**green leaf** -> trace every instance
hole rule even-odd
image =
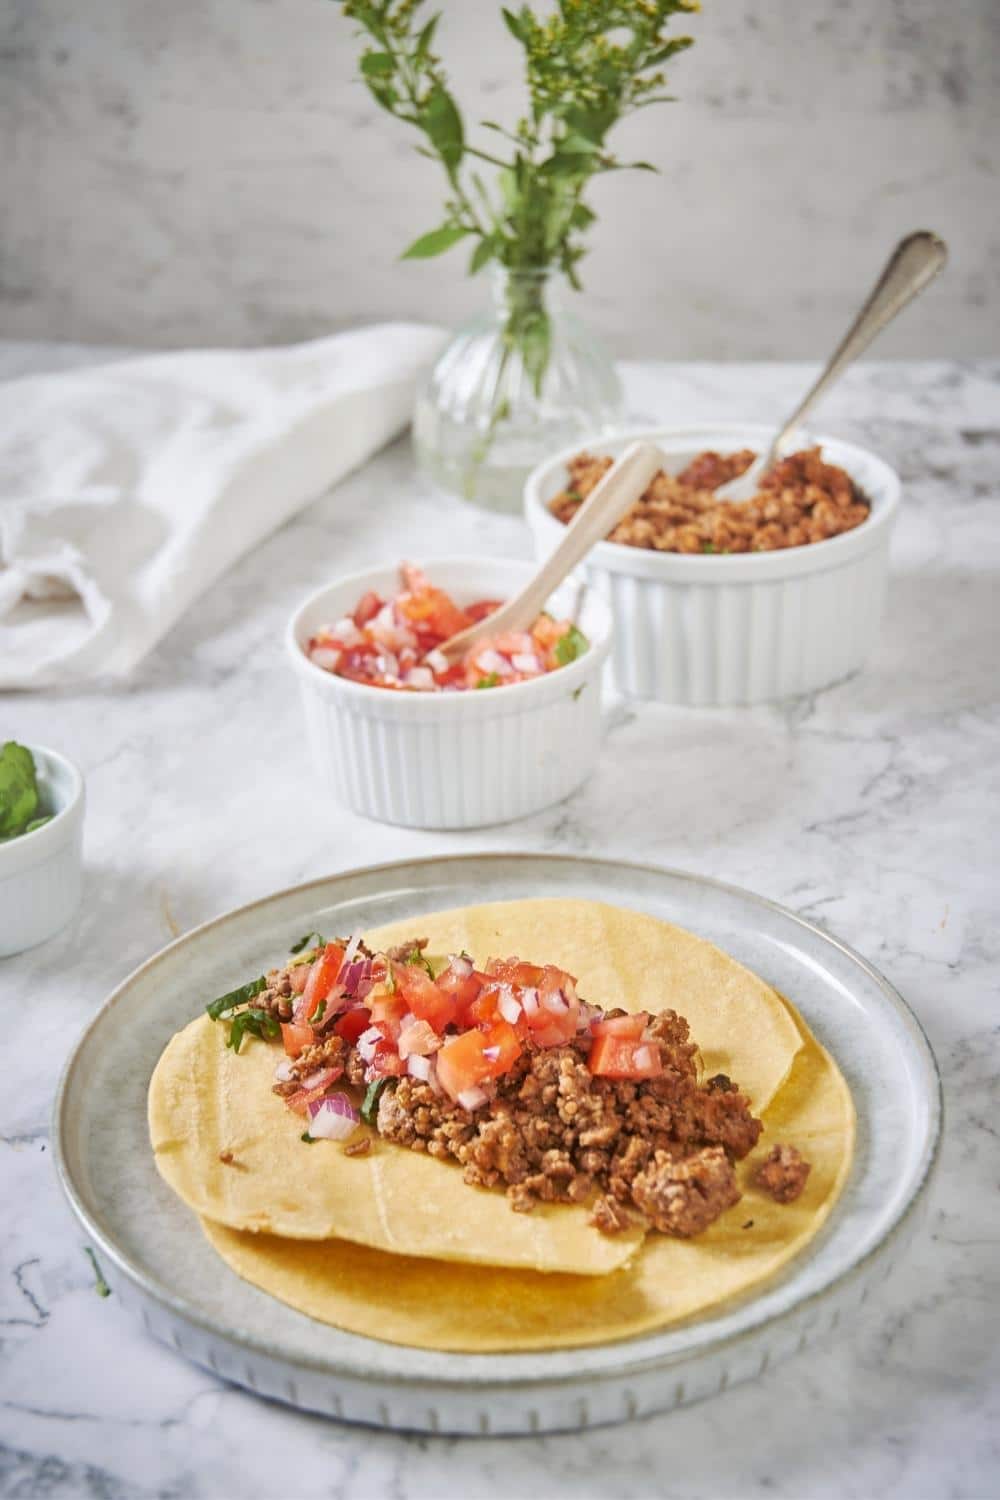
[[[380,52],[367,52],[362,55],[360,62],[361,71],[366,78],[383,78],[393,74],[396,65],[390,53]]]
[[[25,832],[38,813],[39,801],[35,762],[29,749],[14,741],[7,741],[0,751],[0,836],[15,837]]]
[[[524,29],[521,20],[515,14],[505,7],[502,7],[502,15],[508,29],[515,39],[523,44],[525,40]]]
[[[290,953],[295,954],[301,953],[307,946],[320,947],[325,946],[326,940],[322,935],[317,932],[308,932],[289,948]],[[315,938],[315,943],[310,942]]]
[[[51,820],[53,815],[50,814],[32,819],[24,829],[24,833],[30,833],[43,826]]]
[[[369,1084],[367,1088],[360,1112],[362,1119],[373,1128],[376,1122],[378,1104],[381,1094],[391,1081],[387,1078],[380,1078]]]
[[[206,1006],[206,1012],[213,1021],[223,1018],[238,1007],[252,999],[267,987],[267,980],[264,975],[218,998]]]
[[[401,258],[406,259],[417,259],[430,258],[445,252],[468,235],[470,231],[464,227],[448,225],[444,225],[421,236],[406,249]]]
[[[461,161],[464,150],[464,135],[461,117],[452,97],[443,84],[436,82],[431,90],[423,109],[419,122],[449,170],[454,171]]]
[[[585,229],[596,220],[596,215],[584,202],[579,202],[574,205],[570,218],[571,227],[577,229]]]
[[[475,275],[494,258],[496,251],[496,245],[493,236],[485,236],[478,243],[469,261],[468,274]]]
[[[280,1024],[270,1011],[252,1007],[246,1010],[238,1012],[232,1019],[226,1045],[239,1054],[244,1036],[248,1034],[260,1039],[275,1038],[280,1034]]]
[[[424,26],[417,36],[415,55],[418,61],[423,61],[429,52],[430,46],[440,18],[440,13],[436,13]]]
[[[586,637],[576,626],[571,624],[568,631],[557,641],[555,648],[555,654],[560,665],[566,665],[586,652],[589,647],[589,643]]]
[[[481,677],[475,684],[476,689],[487,689],[499,686],[500,680],[499,676],[495,671]]]

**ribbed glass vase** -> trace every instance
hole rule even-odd
[[[612,359],[602,342],[568,309],[569,295],[552,269],[518,270],[494,267],[492,308],[458,331],[439,358],[418,395],[413,428],[416,453],[421,469],[441,487],[487,509],[518,511],[524,478],[539,461],[586,435],[621,424],[622,390]]]

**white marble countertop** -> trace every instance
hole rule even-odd
[[[75,924],[46,948],[0,964],[7,1083],[0,1097],[0,1488],[2,1496],[193,1497],[551,1497],[977,1497],[995,1493],[1000,1477],[1000,1227],[996,1163],[1000,1028],[996,910],[1000,736],[998,677],[1000,363],[869,364],[853,371],[825,406],[823,427],[876,448],[901,469],[905,487],[888,615],[881,643],[863,676],[817,696],[744,712],[635,709],[619,726],[592,782],[563,805],[522,823],[469,835],[419,834],[366,823],[315,802],[279,630],[297,599],[332,574],[398,555],[454,550],[527,555],[528,537],[519,519],[488,516],[428,492],[414,476],[407,442],[400,442],[269,540],[189,614],[124,689],[6,697],[0,735],[52,743],[76,758],[88,778],[87,895]],[[946,1140],[926,1226],[899,1273],[825,1351],[808,1353],[704,1405],[621,1428],[537,1440],[432,1440],[349,1428],[258,1401],[152,1343],[113,1298],[98,1298],[81,1234],[58,1194],[46,1141],[51,1099],[66,1052],[107,991],[176,932],[273,889],[364,862],[472,848],[592,852],[679,866],[745,885],[808,914],[861,950],[900,988],[928,1030],[945,1078]],[[803,366],[629,366],[631,407],[676,421],[779,417],[806,382]],[[0,376],[94,359],[95,351],[0,345]]]

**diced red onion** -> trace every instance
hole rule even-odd
[[[537,1014],[539,1007],[539,1001],[537,988],[532,987],[528,987],[521,990],[521,1003],[526,1014],[530,1016]]]
[[[447,657],[437,647],[426,654],[424,660],[425,664],[430,668],[432,672],[442,675],[446,673],[449,669],[449,663]]]
[[[425,666],[413,666],[408,670],[405,680],[407,686],[413,689],[425,691],[435,688],[435,680],[432,670]]]
[[[364,636],[350,617],[344,617],[335,624],[328,632],[331,637],[348,647],[353,647],[363,644]]]
[[[498,1044],[483,1048],[482,1056],[490,1062],[494,1062],[499,1060],[501,1050]]]
[[[333,672],[339,664],[343,654],[340,649],[328,646],[314,646],[310,652],[310,658],[313,663],[322,669]]]
[[[541,999],[542,1006],[552,1014],[564,1014],[569,1008],[568,1004],[561,989],[547,994]]]
[[[510,675],[511,667],[509,661],[494,649],[488,648],[477,655],[475,661],[476,667],[485,674],[495,673],[500,676]]]
[[[359,1036],[356,1045],[358,1053],[365,1062],[370,1062],[374,1055],[378,1043],[383,1040],[383,1033],[376,1027],[370,1027]]]
[[[286,1056],[276,1067],[274,1073],[275,1080],[279,1082],[288,1082],[292,1079],[293,1059]]]
[[[429,1060],[430,1068],[426,1081],[436,1095],[440,1096],[444,1094],[444,1089],[438,1078],[435,1058],[431,1057]]]
[[[309,1116],[309,1134],[315,1138],[337,1140],[346,1139],[353,1134],[360,1120],[359,1114],[344,1094],[338,1093],[312,1103],[308,1106]]]
[[[511,665],[520,673],[531,673],[540,671],[540,664],[537,657],[532,653],[516,653],[511,658]]]
[[[498,1010],[501,1016],[512,1025],[520,1019],[522,1012],[522,1007],[511,987],[505,985],[501,988],[498,1003]]]
[[[404,1033],[418,1023],[418,1018],[411,1012],[406,1012],[400,1020],[400,1032]]]
[[[593,1020],[599,1019],[602,1013],[598,1008],[590,1006],[585,1002],[580,1002],[579,1007],[579,1012],[577,1020],[577,1031],[580,1032],[589,1029]]]
[[[456,1100],[462,1108],[471,1112],[488,1102],[488,1097],[482,1089],[474,1086],[459,1093]]]
[[[468,978],[474,973],[474,963],[466,954],[450,955],[449,964],[452,972],[459,978]]]
[[[429,1080],[432,1068],[432,1062],[430,1058],[415,1053],[409,1055],[407,1063],[407,1070],[409,1074],[425,1082]]]

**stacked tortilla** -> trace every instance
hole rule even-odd
[[[238,1056],[225,1047],[225,1029],[202,1016],[171,1040],[152,1075],[149,1098],[150,1135],[159,1172],[196,1213],[213,1248],[241,1277],[308,1315],[347,1330],[399,1344],[460,1351],[525,1350],[597,1343],[648,1332],[750,1292],[799,1253],[825,1222],[848,1176],[854,1144],[854,1111],[844,1077],[794,1009],[761,979],[707,941],[648,916],[593,902],[543,899],[464,908],[411,920],[364,934],[377,951],[420,935],[434,954],[469,952],[477,961],[512,954],[576,974],[580,996],[606,1009],[675,1010],[688,1019],[705,1074],[726,1073],[747,1093],[765,1128],[757,1147],[736,1169],[743,1198],[699,1236],[685,1241],[635,1227],[611,1237],[593,1228],[585,1205],[540,1205],[530,1214],[513,1213],[503,1193],[467,1186],[460,1167],[374,1138],[369,1153],[350,1157],[335,1143],[302,1144],[302,1123],[271,1090],[277,1049],[251,1039]],[[796,1145],[813,1168],[801,1198],[779,1205],[752,1182],[756,1168],[777,1141]]]

